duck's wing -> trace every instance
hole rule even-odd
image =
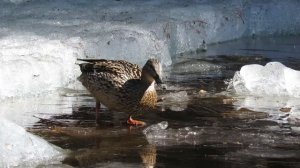
[[[103,59],[85,59],[77,58],[78,61],[82,61],[92,63],[98,62],[102,62],[103,61],[104,62],[109,60]]]
[[[105,60],[103,59],[99,60],[83,60],[89,63],[84,63],[80,64],[80,68],[82,72],[82,76],[84,76],[88,80],[98,81],[100,83],[108,83],[113,86],[114,85],[119,86],[123,85],[126,81],[133,79],[140,79],[141,75],[141,71],[139,66],[135,64],[130,63],[126,61],[120,60]]]

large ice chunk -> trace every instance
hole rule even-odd
[[[76,43],[81,41],[75,38],[64,41],[58,40],[52,40],[42,37],[34,35],[20,35],[18,36],[10,36],[0,39],[0,87],[1,85],[0,94],[0,100],[5,98],[16,97],[31,96],[45,93],[53,91],[60,87],[67,87],[69,84],[74,82],[79,74],[79,68],[75,63],[78,56],[82,54]]]
[[[48,162],[57,161],[61,160],[63,155],[62,150],[57,147],[52,146],[44,140],[40,138],[25,131],[25,129],[9,121],[2,117],[0,119],[0,167],[12,167],[16,166],[21,167],[34,167],[38,164]]]
[[[250,65],[243,66],[240,71],[235,74],[232,81],[232,85],[235,91],[239,94],[248,94],[260,96],[287,96],[300,97],[300,72],[287,67],[282,64],[278,62],[271,62],[263,66],[254,64]]]
[[[146,30],[140,26],[118,26],[112,25],[107,27],[104,31],[99,31],[95,37],[89,37],[86,41],[85,50],[85,54],[90,58],[113,59],[126,60],[133,63],[143,66],[149,58],[156,58],[161,60],[163,66],[167,66],[172,63],[167,43],[166,43],[156,35],[156,33],[152,31]]]

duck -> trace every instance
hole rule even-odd
[[[132,116],[140,112],[146,112],[155,110],[158,97],[155,87],[155,84],[162,84],[161,76],[162,74],[162,67],[160,61],[157,59],[148,59],[142,69],[136,64],[131,63],[124,60],[91,59],[77,59],[80,61],[84,61],[84,63],[79,64],[82,74],[77,78],[82,84],[91,94],[95,98],[96,104],[96,122],[98,118],[101,104],[108,108],[111,111],[125,112],[129,114],[126,124],[138,126],[144,126],[147,124],[142,121],[133,119]]]

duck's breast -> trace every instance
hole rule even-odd
[[[149,108],[151,109],[155,107],[157,102],[157,95],[154,85],[154,81],[148,88],[145,92],[142,98],[139,103],[141,104],[139,105],[145,108]]]

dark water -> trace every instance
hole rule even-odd
[[[156,131],[157,135],[145,136],[142,132],[144,128],[126,126],[127,114],[120,112],[113,113],[103,107],[97,126],[95,122],[94,101],[87,93],[73,91],[62,98],[62,105],[65,99],[72,99],[72,105],[72,112],[63,114],[52,114],[46,119],[42,118],[27,130],[42,137],[51,143],[69,151],[68,156],[61,162],[67,165],[83,167],[223,167],[300,167],[300,121],[288,121],[289,111],[284,110],[276,116],[272,113],[272,107],[265,111],[257,111],[242,107],[237,107],[235,102],[240,100],[225,92],[227,85],[226,83],[242,65],[255,63],[264,64],[270,61],[279,61],[292,68],[300,70],[300,37],[277,38],[244,39],[222,44],[211,45],[206,53],[195,51],[181,54],[174,62],[173,66],[167,71],[165,79],[166,85],[158,89],[159,95],[163,97],[170,97],[166,101],[159,104],[162,111],[152,114],[147,114],[137,117],[147,122],[148,126],[164,121],[168,121],[168,129]]]

